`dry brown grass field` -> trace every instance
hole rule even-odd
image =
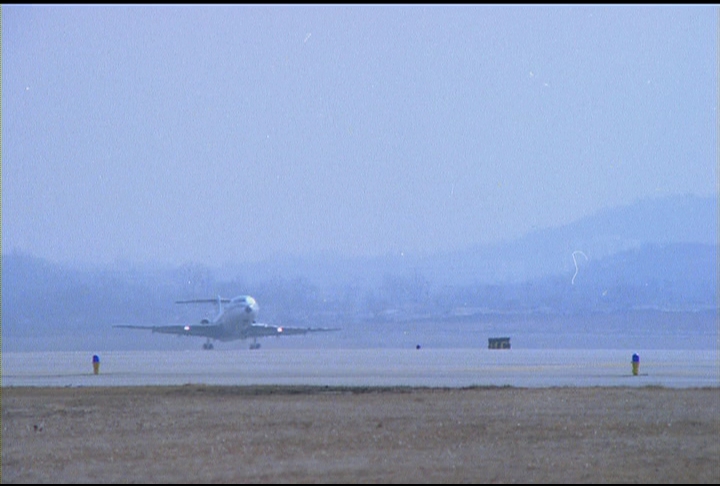
[[[232,387],[191,385],[162,387],[2,388],[2,481],[6,483],[231,482],[375,483],[474,482],[633,482],[720,483],[720,389],[623,388],[467,388],[461,389],[264,386]]]

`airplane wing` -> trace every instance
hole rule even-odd
[[[137,329],[150,330],[154,333],[170,334],[186,336],[206,337],[213,339],[222,340],[225,338],[224,334],[224,330],[221,326],[215,325],[196,325],[192,326],[188,325],[150,326],[124,325],[114,325],[113,328]]]
[[[326,332],[340,330],[333,328],[304,328],[277,326],[256,323],[242,329],[238,332],[230,332],[221,325],[180,325],[158,326],[118,325],[112,326],[115,328],[149,330],[155,333],[170,334],[186,336],[204,337],[221,341],[226,341],[239,340],[271,336],[294,335],[298,335],[316,332]]]
[[[338,331],[338,328],[302,328],[296,327],[276,326],[265,324],[255,323],[247,328],[246,337],[251,338],[270,336],[295,335],[299,335],[316,332],[325,332]]]

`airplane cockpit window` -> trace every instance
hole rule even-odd
[[[251,306],[255,304],[255,299],[249,296],[239,296],[234,298],[230,301],[234,304],[244,304],[251,305]]]

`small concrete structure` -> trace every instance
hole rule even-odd
[[[488,347],[490,349],[510,349],[511,345],[510,344],[510,337],[501,337],[497,338],[489,338]]]

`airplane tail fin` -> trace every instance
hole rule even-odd
[[[180,300],[175,303],[182,304],[205,303],[211,303],[215,304],[224,303],[229,303],[231,300],[227,298],[221,298],[219,295],[217,298],[207,299]]]
[[[218,313],[215,320],[217,320],[223,313],[223,305],[222,307],[223,299],[219,296],[221,295],[218,295],[217,300],[218,309]],[[230,300],[226,299],[224,300],[228,301]]]
[[[223,303],[228,303],[232,301],[228,298],[223,298],[218,294],[217,298],[209,299],[202,299],[180,300],[175,303],[182,304],[187,304],[208,303],[217,304],[218,310],[215,320],[217,320],[223,312]]]

